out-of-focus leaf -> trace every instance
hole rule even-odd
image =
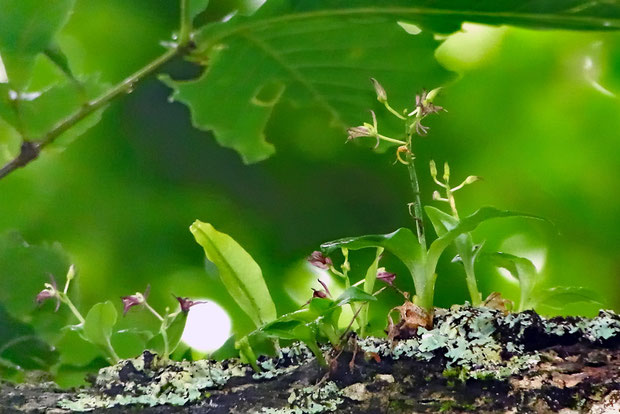
[[[535,292],[533,307],[536,307],[540,305],[554,309],[561,309],[567,305],[567,304],[581,302],[594,304],[602,306],[604,304],[600,301],[601,297],[598,293],[583,287],[567,286],[569,287],[556,287],[545,289],[540,292]]]
[[[37,140],[41,138],[62,120],[78,111],[87,101],[100,95],[105,89],[106,85],[102,84],[95,78],[88,78],[78,85],[75,81],[67,80],[62,83],[55,85],[44,91],[20,95],[19,99],[15,101],[15,94],[11,92],[6,84],[0,84],[0,117],[2,118],[29,139]],[[65,146],[99,122],[104,109],[100,109],[94,112],[63,133],[52,145],[56,148],[61,148]]]
[[[93,344],[84,340],[76,330],[70,329],[64,329],[64,335],[56,344],[59,354],[59,362],[64,365],[69,365],[79,367],[88,365],[90,363],[99,356],[103,356],[101,350]]]
[[[11,87],[17,90],[23,90],[28,84],[36,56],[50,46],[56,33],[64,26],[74,6],[75,0],[58,0],[50,1],[28,0],[0,0],[0,52]]]
[[[0,236],[0,303],[11,316],[34,326],[38,333],[49,340],[59,337],[61,328],[67,324],[70,313],[63,305],[57,313],[52,312],[55,306],[52,299],[38,307],[35,302],[36,296],[50,280],[49,274],[54,274],[59,285],[64,282],[64,277],[70,264],[69,257],[58,243],[50,244],[32,245],[25,241],[18,233],[10,232]]]
[[[191,19],[193,19],[207,8],[209,4],[209,0],[190,0],[189,3],[189,14]]]
[[[220,278],[231,296],[254,322],[257,328],[275,319],[277,315],[275,305],[271,297],[259,266],[247,252],[234,240],[226,234],[217,231],[211,224],[202,222],[198,220],[191,225],[190,229],[196,240],[203,248],[208,259],[216,265],[219,271]]]
[[[117,319],[117,312],[112,302],[107,301],[105,302],[96,304],[89,310],[82,328],[80,332],[84,339],[88,340],[92,343],[106,348],[110,343],[110,339],[112,335],[113,329]]]
[[[54,348],[49,345],[38,336],[32,326],[25,324],[14,318],[0,304],[0,359],[7,360],[16,365],[24,369],[38,369],[45,370],[50,368],[58,359],[58,355]]]
[[[505,269],[510,272],[512,276],[516,278],[519,282],[520,288],[520,298],[518,310],[523,311],[534,307],[533,297],[536,284],[539,280],[537,269],[531,261],[525,258],[505,253],[497,252],[484,255],[485,258],[489,258],[494,265]]]

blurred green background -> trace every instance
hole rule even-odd
[[[152,303],[157,307],[175,305],[170,294],[211,299],[228,309],[238,330],[249,330],[250,323],[227,294],[187,228],[197,218],[234,237],[262,267],[280,313],[293,310],[310,297],[314,275],[303,259],[323,242],[346,236],[388,232],[412,224],[406,205],[411,199],[406,167],[394,163],[393,152],[377,155],[364,146],[345,144],[346,136],[326,127],[330,119],[322,111],[303,111],[282,101],[266,132],[277,151],[274,157],[258,164],[245,166],[235,152],[219,147],[208,133],[193,129],[186,106],[166,100],[171,91],[154,77],[106,109],[101,122],[62,152],[48,152],[34,163],[0,181],[0,231],[17,230],[30,243],[59,241],[79,270],[79,298],[83,306],[141,291],[150,283]],[[475,234],[477,241],[486,240],[487,246],[537,259],[548,286],[586,286],[599,293],[606,308],[620,309],[620,100],[613,94],[620,91],[620,37],[616,34],[540,31],[467,25],[464,32],[449,37],[436,53],[440,63],[459,74],[435,101],[449,111],[427,120],[432,132],[418,141],[416,153],[425,203],[430,203],[433,186],[426,167],[430,159],[450,162],[455,182],[473,173],[485,179],[456,194],[461,213],[467,215],[484,204],[548,217],[558,228],[516,220],[488,222]],[[60,40],[80,72],[99,74],[105,82],[116,83],[163,51],[158,42],[169,39],[177,24],[177,3],[164,1],[80,0]],[[445,307],[468,299],[461,269],[446,256],[440,265],[435,304]],[[487,265],[478,267],[484,296],[495,290],[516,301],[519,287]],[[180,60],[171,62],[165,69],[180,78],[195,76],[197,68]],[[593,315],[597,307],[579,304],[564,308],[559,313]],[[412,290],[410,278],[394,263],[401,287]],[[385,313],[376,312],[375,328],[380,329]],[[400,304],[393,295],[382,310]],[[360,269],[371,259],[359,253]],[[45,273],[31,276],[46,282]],[[369,117],[362,112],[360,122]]]

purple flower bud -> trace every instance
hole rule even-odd
[[[329,269],[333,264],[332,260],[328,257],[324,256],[320,251],[315,251],[306,259],[314,266],[323,269]]]
[[[328,296],[326,292],[322,290],[317,290],[313,288],[312,287],[313,293],[313,298],[327,298],[327,296]]]
[[[57,285],[54,277],[50,273],[50,283],[45,283],[45,289],[38,293],[35,300],[39,305],[45,301],[54,298],[56,301],[55,312],[57,312],[60,306],[60,298],[57,289]]]
[[[363,137],[367,137],[372,136],[371,133],[370,129],[365,126],[355,126],[357,127],[352,127],[347,129],[347,135],[348,133],[347,139],[348,141],[353,140],[357,138]]]
[[[144,294],[138,292],[133,295],[121,297],[123,305],[123,315],[125,315],[132,307],[140,305],[145,303],[150,291],[150,285],[147,285]]]
[[[186,297],[184,298],[175,296],[179,303],[182,311],[184,312],[188,312],[192,306],[199,304],[206,303],[206,301],[193,301]]]
[[[396,277],[396,274],[388,272],[383,268],[378,269],[378,270],[376,278],[391,286],[392,286],[394,281]]]

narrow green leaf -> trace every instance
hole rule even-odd
[[[89,311],[84,322],[81,333],[82,337],[92,343],[106,348],[109,345],[115,323],[117,319],[117,312],[112,302],[107,301],[105,302],[95,304]]]
[[[221,280],[232,297],[253,321],[259,327],[275,319],[277,315],[275,305],[270,295],[259,266],[243,248],[229,236],[214,229],[211,224],[197,221],[189,228],[196,240],[204,249],[207,258],[217,266]]]
[[[73,8],[75,0],[57,0],[51,1],[29,0],[0,0],[0,53],[12,88],[21,91],[28,85],[36,57],[50,46],[56,33],[64,26]]]

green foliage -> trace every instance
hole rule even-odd
[[[197,221],[189,228],[196,240],[203,248],[208,259],[216,265],[219,271],[219,276],[232,297],[254,322],[256,326],[260,326],[271,321],[276,318],[276,308],[265,283],[260,267],[244,249],[229,236],[214,229],[211,224]]]
[[[245,1],[189,0],[188,17],[195,22],[197,50],[182,44],[166,53],[183,56],[203,67],[203,75],[162,77],[174,89],[173,96],[189,106],[195,126],[211,130],[222,145],[238,150],[246,163],[264,159],[281,147],[282,157],[244,172],[222,168],[226,153],[198,145],[189,151],[196,161],[188,162],[183,140],[192,132],[162,128],[172,115],[157,106],[149,92],[127,99],[124,113],[118,110],[90,135],[94,142],[42,161],[40,166],[2,184],[1,225],[5,228],[19,227],[35,239],[63,240],[90,271],[79,291],[86,295],[85,310],[105,291],[111,298],[130,284],[154,280],[194,292],[217,295],[225,291],[217,280],[207,283],[169,275],[195,275],[201,272],[178,230],[189,219],[205,213],[213,223],[236,222],[247,201],[257,213],[247,218],[265,230],[251,236],[240,222],[234,234],[244,234],[273,291],[268,293],[260,268],[250,290],[241,295],[242,307],[259,328],[276,317],[274,300],[283,312],[293,308],[280,282],[299,254],[325,235],[354,233],[363,228],[396,228],[406,218],[392,207],[410,201],[389,185],[399,179],[383,166],[385,160],[371,161],[339,141],[344,128],[357,122],[373,96],[364,86],[371,75],[384,81],[394,105],[412,107],[415,90],[444,83],[452,77],[433,57],[439,42],[433,34],[460,31],[463,21],[586,30],[617,30],[619,25],[618,5],[575,1],[519,2],[389,1],[385,2],[324,0],[313,2],[271,0],[253,16]],[[468,75],[447,94],[451,116],[429,143],[420,142],[416,157],[440,151],[458,162],[482,165],[502,193],[498,200],[522,209],[556,211],[558,205],[568,206],[559,215],[570,236],[557,244],[555,273],[574,282],[586,271],[613,277],[616,226],[609,225],[617,215],[616,201],[604,196],[618,175],[614,158],[617,104],[580,84],[567,63],[602,41],[601,57],[610,59],[611,77],[617,40],[609,36],[508,30],[509,40],[500,57]],[[0,52],[10,83],[0,85],[0,160],[5,161],[18,155],[22,139],[41,139],[64,118],[72,122],[61,136],[61,147],[100,121],[105,104],[135,89],[131,81],[116,91],[98,82],[97,71],[107,80],[144,65],[157,44],[177,27],[178,13],[170,4],[104,3],[45,2],[0,0]],[[54,245],[32,246],[19,239],[0,239],[0,309],[5,309],[0,332],[0,366],[50,369],[85,366],[107,352],[78,339],[78,332],[59,329],[75,319],[65,306],[52,315],[52,300],[37,310],[32,300],[51,273],[57,276],[65,272],[70,260]],[[432,305],[435,275],[448,273],[438,259],[452,243],[464,267],[472,302],[481,300],[473,270],[479,251],[471,233],[477,226],[428,206],[424,209],[439,238],[426,250],[412,230],[340,241],[327,250],[382,248],[405,263],[426,306]],[[304,338],[310,344],[337,336],[342,305],[357,304],[367,312],[379,263],[354,262],[348,278],[365,277],[366,300],[359,289],[345,290],[360,300],[342,301],[315,297],[298,317],[267,328],[275,338]],[[180,339],[186,313],[164,314],[164,333],[128,329],[118,320],[107,337],[119,357],[132,356],[145,347],[171,353]],[[557,307],[573,300],[591,301],[595,296],[583,288],[543,288],[538,274],[526,275],[527,265],[504,262],[522,282],[520,308]],[[438,299],[443,305],[462,299],[451,285]],[[422,33],[413,36],[396,24],[399,20],[418,25]],[[504,181],[494,171],[506,172],[504,153],[516,157]],[[247,283],[242,276],[227,286],[237,302],[239,286]],[[251,305],[244,294],[264,298],[267,306]],[[493,236],[487,245],[500,243],[500,228],[485,232]],[[380,114],[377,121],[391,133],[396,127]],[[191,193],[186,184],[195,181],[208,190]],[[244,12],[223,23],[217,20],[237,9]],[[108,32],[109,21],[119,21],[117,36]],[[87,103],[101,96],[103,105],[91,110]],[[592,279],[591,284],[605,292],[605,282]],[[480,198],[491,201],[493,197],[481,190]],[[316,213],[328,199],[331,208]],[[249,356],[253,348],[238,341]],[[583,136],[597,137],[583,146]],[[573,99],[566,99],[566,88],[570,86]],[[587,114],[587,121],[569,114]],[[152,301],[165,303],[162,294]],[[96,235],[90,243],[83,234]],[[269,316],[261,319],[257,307]]]

